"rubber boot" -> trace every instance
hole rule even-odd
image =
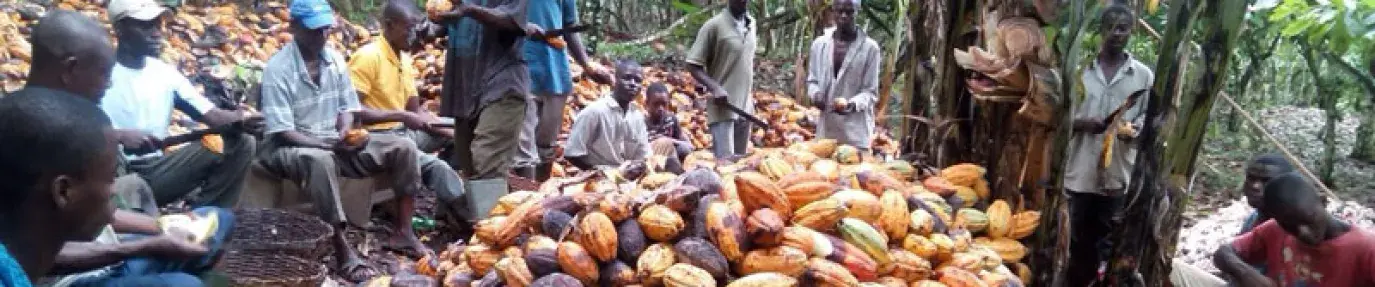
[[[487,218],[490,212],[496,205],[500,197],[506,195],[509,191],[509,186],[506,178],[494,178],[496,179],[467,180],[466,206],[463,211],[467,220],[472,222],[476,222]]]

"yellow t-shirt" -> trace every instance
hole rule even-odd
[[[379,38],[355,51],[349,61],[350,78],[359,95],[361,103],[367,108],[379,110],[400,111],[405,109],[406,102],[409,98],[417,95],[415,80],[417,74],[413,67],[411,56],[407,53],[396,53],[383,38]],[[367,126],[368,129],[389,129],[399,127],[400,122],[388,122]]]

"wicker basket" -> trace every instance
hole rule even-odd
[[[285,254],[319,262],[330,250],[329,239],[334,231],[332,227],[315,216],[297,212],[275,209],[244,209],[236,211],[236,227],[231,234],[229,250],[275,254]]]
[[[318,262],[287,255],[260,252],[228,251],[223,260],[221,260],[216,269],[228,277],[230,286],[255,286],[292,287],[312,287],[321,286],[326,277],[327,268]]]

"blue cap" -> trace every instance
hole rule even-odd
[[[309,29],[317,29],[335,25],[335,16],[329,3],[325,0],[292,0],[289,6],[290,16],[292,20],[298,20]]]

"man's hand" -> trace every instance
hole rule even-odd
[[[713,102],[720,104],[729,104],[728,97],[728,93],[721,88],[717,88],[712,91],[710,95]]]
[[[546,31],[542,27],[537,24],[533,23],[527,23],[521,27],[525,30],[526,36],[530,37],[544,39]]]
[[[331,150],[338,155],[352,155],[362,150],[367,144],[370,139],[370,137],[365,136],[354,145],[350,145],[347,140],[341,140],[343,139],[327,141],[327,143],[331,144]]]
[[[176,235],[164,234],[142,240],[145,241],[140,253],[149,256],[162,259],[183,260],[191,260],[206,255],[209,251],[206,247],[190,241]]]
[[[1078,119],[1074,120],[1073,124],[1073,128],[1075,131],[1092,133],[1093,134],[1101,134],[1106,130],[1107,126],[1102,123],[1102,120],[1098,119],[1090,119]]]
[[[407,112],[402,120],[403,125],[409,129],[416,130],[429,130],[431,124],[434,120],[432,117],[425,113]]]
[[[120,130],[117,134],[117,141],[127,150],[153,150],[158,149],[161,145],[161,139],[146,132],[135,130]]]
[[[594,65],[590,65],[587,67],[585,67],[584,71],[585,75],[595,82],[605,85],[614,85],[614,78],[610,72],[608,72],[603,68]]]
[[[1139,124],[1130,124],[1122,125],[1115,129],[1116,135],[1121,139],[1127,140],[1134,139],[1139,136],[1140,130]]]

